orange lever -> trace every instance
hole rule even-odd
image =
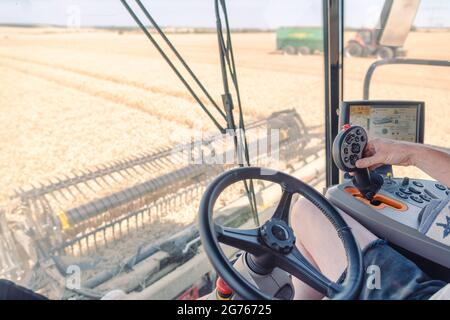
[[[364,203],[376,209],[383,209],[387,207],[400,211],[405,211],[408,209],[407,205],[403,203],[383,195],[378,194],[373,198],[372,202],[366,199],[359,191],[359,190],[353,187],[346,187],[345,191]],[[379,203],[379,205],[375,205],[373,204],[374,202]]]

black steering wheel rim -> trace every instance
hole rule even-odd
[[[340,285],[330,281],[327,285],[326,295],[332,299],[341,300],[354,299],[359,292],[363,277],[362,260],[361,252],[351,230],[340,215],[324,196],[308,185],[289,175],[273,170],[254,167],[244,167],[231,170],[220,175],[207,188],[201,201],[199,213],[199,229],[203,246],[210,261],[218,273],[231,288],[241,297],[248,300],[269,300],[273,298],[260,291],[251,284],[231,266],[227,258],[218,244],[217,228],[212,219],[214,204],[224,189],[237,182],[244,180],[258,179],[280,184],[284,191],[300,194],[313,203],[325,215],[335,228],[344,246],[346,252],[348,265],[345,278]],[[313,274],[308,273],[305,279],[307,283],[317,281],[321,273],[315,270]]]

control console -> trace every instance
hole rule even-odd
[[[417,254],[450,269],[450,246],[429,237],[419,231],[422,215],[427,205],[434,200],[444,200],[450,195],[450,188],[435,181],[422,180],[409,178],[394,178],[391,173],[383,175],[376,172],[371,172],[367,169],[362,170],[356,167],[356,161],[363,157],[368,137],[364,127],[345,125],[334,141],[333,148],[333,155],[335,163],[340,170],[351,174],[350,179],[345,179],[341,184],[331,187],[327,193],[327,197],[335,206],[351,216],[378,236],[409,251]]]

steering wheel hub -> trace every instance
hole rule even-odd
[[[292,229],[287,223],[282,220],[276,219],[271,219],[262,226],[260,230],[261,237],[264,243],[269,247],[279,253],[286,254],[290,252],[294,247],[296,238]]]

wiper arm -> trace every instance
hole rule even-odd
[[[238,157],[239,166],[250,165],[250,160],[244,122],[243,113],[238,82],[235,63],[228,17],[225,0],[215,0],[215,5],[216,21],[219,49],[221,68],[223,81],[224,93],[222,97],[226,114],[227,124],[228,129],[232,129],[236,153]],[[253,181],[250,179],[248,183],[245,179],[244,185],[249,202],[251,211],[256,225],[259,226],[259,219]],[[238,105],[239,119],[239,131],[237,128],[233,113],[233,101],[228,81],[228,72],[229,72],[235,91]],[[220,8],[222,9],[227,37],[226,42],[224,37]],[[240,136],[237,136],[238,131]],[[244,159],[242,154],[244,152]]]
[[[231,37],[226,6],[224,0],[220,0],[220,6],[223,11],[225,22],[227,38],[226,43],[222,30],[222,24],[219,9],[219,0],[215,1],[218,40],[224,91],[222,98],[224,106],[225,112],[220,109],[218,105],[183,58],[170,41],[146,8],[140,0],[135,1],[146,17],[192,78],[211,103],[215,109],[226,122],[226,129],[221,125],[208,109],[168,56],[135,13],[126,0],[121,0],[122,3],[132,17],[163,58],[171,68],[192,96],[211,120],[221,133],[227,133],[227,129],[232,131],[233,135],[235,148],[240,166],[250,166],[250,162],[240,95],[237,77],[233,51],[231,43]],[[250,182],[244,181],[245,190],[249,199],[251,210],[256,223],[259,225],[256,200],[253,182],[251,179]],[[233,100],[230,92],[228,80],[228,71],[236,94],[239,112],[239,130],[236,125],[233,113]],[[239,137],[237,135],[239,131]]]
[[[223,133],[225,129],[216,119],[204,104],[171,60],[135,13],[126,0],[121,0],[122,3],[132,17],[144,33],[161,55],[196,101],[218,129]],[[222,117],[226,120],[226,116],[223,111],[222,111],[195,74],[169,40],[145,7],[140,0],[135,0],[145,15],[147,17],[169,47],[182,64],[205,95]]]

